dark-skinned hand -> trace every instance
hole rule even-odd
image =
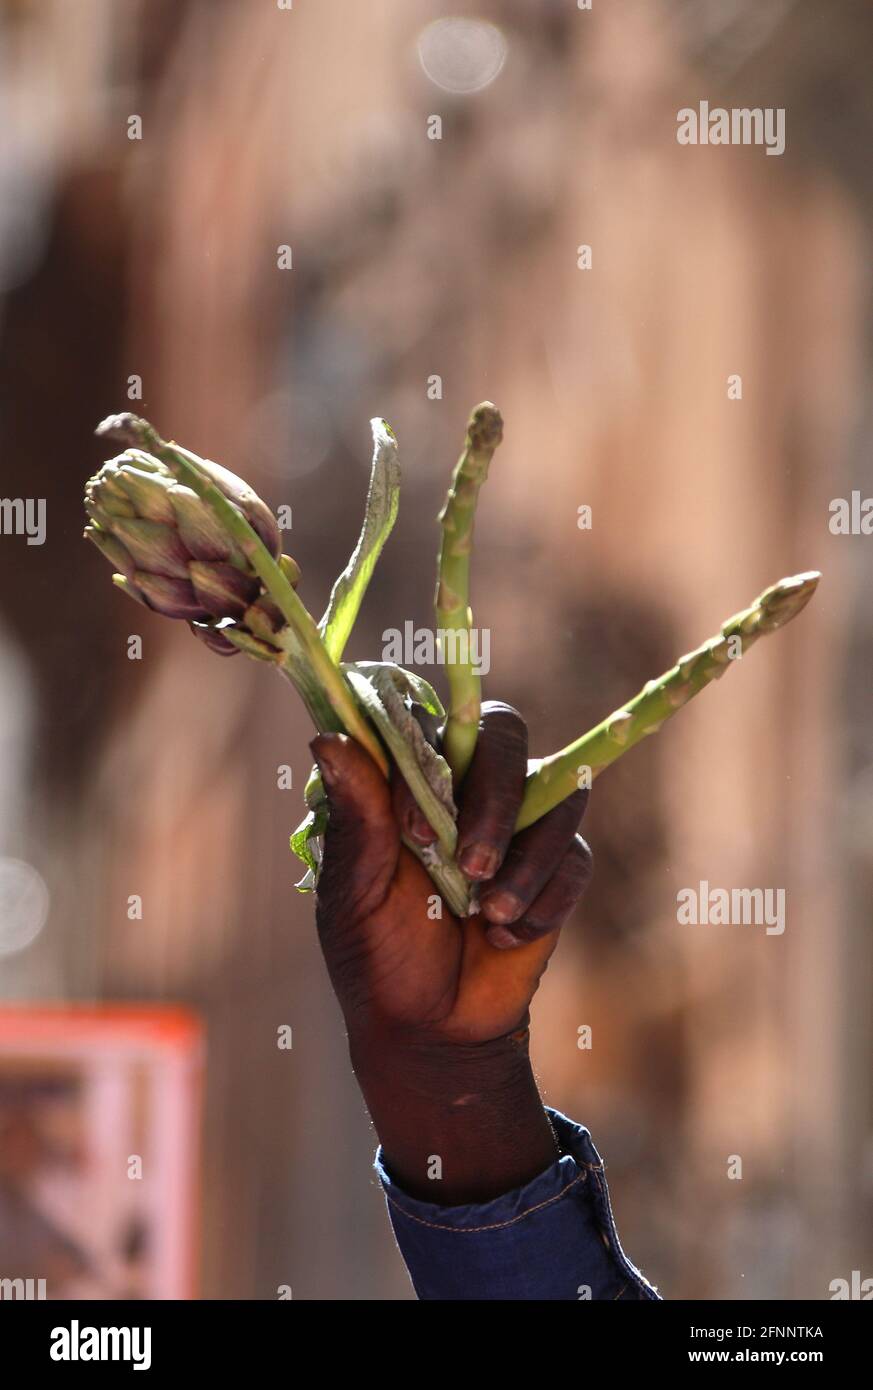
[[[519,713],[504,703],[485,703],[474,757],[460,790],[457,857],[461,868],[479,887],[480,912],[460,923],[438,899],[436,886],[412,852],[401,843],[401,832],[422,846],[434,843],[436,837],[396,769],[390,787],[361,746],[342,735],[319,735],[312,744],[331,806],[318,893],[317,924],[331,979],[350,1027],[384,1028],[465,1043],[488,1041],[525,1025],[529,1005],[564,922],[585,889],[591,874],[592,854],[577,832],[589,793],[580,790],[533,825],[513,836],[528,767],[527,728]]]
[[[588,798],[582,790],[519,835],[513,835],[527,770],[527,729],[520,715],[506,704],[484,704],[476,753],[459,792],[458,861],[480,893],[480,912],[461,922],[450,913],[425,869],[401,840],[401,834],[423,846],[434,842],[434,835],[396,771],[389,785],[361,747],[341,734],[320,735],[312,743],[331,809],[316,903],[318,932],[330,975],[347,1023],[352,1062],[393,1176],[409,1194],[441,1204],[485,1201],[524,1183],[555,1161],[556,1142],[538,1094],[528,1055],[528,1008],[562,925],[583,892],[591,874],[591,853],[576,833]],[[433,1182],[433,1155],[440,1156],[442,1177]]]

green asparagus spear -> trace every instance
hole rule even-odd
[[[472,616],[469,598],[470,563],[475,513],[480,487],[486,479],[491,458],[502,438],[503,421],[499,411],[488,401],[474,408],[468,423],[465,447],[456,466],[446,501],[439,518],[442,536],[435,601],[437,629],[444,635],[440,640],[449,689],[448,717],[443,736],[443,752],[452,770],[456,785],[463,778],[475,750],[481,706],[481,681],[471,662],[471,638]]]
[[[646,736],[657,732],[663,723],[710,682],[721,677],[732,661],[741,658],[757,639],[785,625],[804,608],[814,593],[821,575],[817,572],[808,572],[782,580],[765,590],[750,607],[724,622],[720,634],[687,655],[658,679],[649,681],[635,698],[567,747],[545,758],[528,779],[525,794],[516,824],[517,831],[531,824],[579,788],[582,768],[588,770],[592,779]]]

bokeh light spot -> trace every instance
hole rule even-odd
[[[422,68],[431,81],[444,90],[458,94],[469,94],[483,89],[497,77],[503,67],[507,53],[507,41],[502,31],[490,22],[457,18],[444,18],[431,23],[421,33],[418,40],[418,53]]]
[[[12,955],[29,946],[42,930],[47,920],[50,901],[49,891],[41,875],[30,864],[11,858],[0,858],[0,956]]]

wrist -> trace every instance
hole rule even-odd
[[[388,1022],[348,1023],[349,1052],[357,1074],[359,1068],[369,1074],[380,1074],[389,1070],[396,1074],[398,1068],[419,1086],[439,1092],[455,1084],[454,1079],[469,1076],[493,1077],[493,1081],[507,1080],[522,1067],[529,1067],[529,1027],[525,1018],[516,1030],[498,1037],[469,1042],[450,1038],[429,1029]]]
[[[527,1028],[481,1043],[468,1044],[393,1030],[358,1030],[349,1034],[351,1061],[378,1134],[386,1166],[400,1186],[413,1197],[445,1205],[487,1201],[526,1183],[557,1159],[557,1146],[543,1107],[529,1060]]]

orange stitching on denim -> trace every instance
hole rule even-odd
[[[512,1225],[532,1214],[559,1200],[573,1187],[581,1181],[587,1180],[587,1173],[581,1172],[559,1193],[509,1220],[489,1225],[472,1228],[455,1227],[428,1221],[407,1211],[386,1192],[386,1199],[407,1218],[432,1229],[437,1229],[461,1234],[480,1233],[504,1228]]]

